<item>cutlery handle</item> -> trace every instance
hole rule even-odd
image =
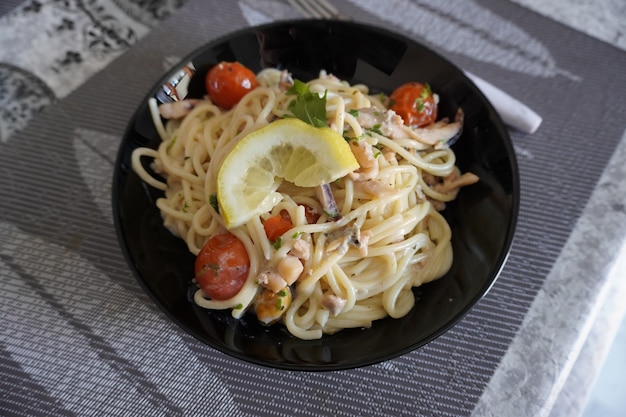
[[[526,105],[488,82],[475,75],[465,71],[465,73],[475,84],[489,100],[503,120],[505,124],[518,130],[524,133],[534,133],[540,125],[542,121],[541,117]]]

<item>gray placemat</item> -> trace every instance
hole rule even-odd
[[[65,99],[44,111],[31,125],[0,145],[0,346],[0,410],[3,415],[362,415],[451,416],[471,414],[556,260],[624,130],[626,54],[507,2],[485,1],[451,5],[404,1],[385,2],[363,1],[335,2],[343,14],[357,20],[394,28],[428,44],[463,67],[503,87],[536,109],[545,119],[541,129],[532,137],[512,132],[520,164],[522,200],[518,230],[508,262],[490,293],[454,328],[425,347],[397,359],[361,369],[320,374],[278,371],[239,362],[203,345],[181,331],[160,313],[132,277],[117,246],[110,209],[110,186],[115,154],[129,116],[171,62],[219,35],[278,16],[278,2],[212,2],[191,1],[129,51]],[[512,397],[520,393],[511,386]]]

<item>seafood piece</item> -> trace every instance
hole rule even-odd
[[[163,103],[158,106],[159,112],[162,117],[166,119],[177,119],[182,118],[188,114],[195,106],[199,104],[202,100],[196,99],[190,99],[168,103]]]
[[[279,273],[273,270],[263,270],[257,277],[256,282],[263,287],[270,290],[274,292],[278,292],[288,284]]]
[[[300,259],[295,256],[287,255],[281,258],[276,267],[278,273],[286,283],[287,285],[291,285],[299,278],[303,271],[304,267]]]
[[[402,118],[402,117],[392,110],[383,110],[373,107],[361,108],[356,111],[358,112],[357,119],[358,123],[364,128],[377,130],[384,135],[392,138],[397,137],[402,138],[407,137],[402,126],[406,127]]]
[[[443,178],[443,183],[439,186],[437,190],[443,193],[447,193],[455,191],[464,186],[473,184],[479,181],[479,177],[473,173],[467,172],[461,175],[456,171],[447,176]]]
[[[368,242],[371,235],[371,231],[363,231],[362,233],[358,225],[353,225],[336,231],[329,235],[328,240],[327,252],[335,250],[342,255],[346,253],[350,246],[357,248],[362,256],[366,256],[367,252]]]
[[[412,130],[421,142],[433,145],[444,143],[451,145],[456,142],[462,133],[464,114],[461,108],[459,108],[455,116],[455,121],[450,123],[447,118],[442,119],[432,124],[425,127],[412,129]]]
[[[451,145],[461,136],[464,116],[463,110],[459,108],[456,113],[454,122],[450,122],[448,118],[444,118],[427,126],[419,128],[415,128],[405,125],[403,119],[392,110],[388,110],[382,111],[374,107],[358,109],[358,115],[357,120],[362,127],[379,131],[384,135],[394,139],[399,139],[406,138],[413,139],[423,144],[433,146],[443,143]]]
[[[455,169],[454,171],[445,177],[439,177],[426,172],[422,172],[422,177],[427,186],[431,188],[435,192],[448,195],[447,202],[455,198],[461,187],[473,184],[479,181],[479,177],[475,173],[467,172],[461,175],[459,170]],[[428,198],[436,211],[441,211],[445,209],[446,203],[443,201]],[[418,194],[421,198],[427,198],[422,189],[421,188],[417,190]]]
[[[268,289],[263,290],[256,298],[253,305],[257,319],[266,325],[269,325],[279,320],[291,304],[293,296],[291,290],[287,285],[285,287],[276,292]]]
[[[396,189],[389,184],[379,180],[371,179],[373,180],[361,181],[357,181],[353,184],[355,189],[376,198],[384,197],[383,196],[395,193]]]
[[[310,259],[311,247],[310,243],[301,239],[297,239],[294,243],[289,253],[294,256],[302,260],[306,260]]]
[[[320,301],[320,305],[325,308],[329,310],[332,315],[335,316],[340,313],[343,308],[347,302],[347,300],[332,294],[326,294],[321,297]]]
[[[350,178],[356,181],[365,181],[377,177],[379,170],[379,166],[371,144],[365,140],[352,140],[350,143],[352,152],[359,163],[360,167],[359,169],[348,174]]]

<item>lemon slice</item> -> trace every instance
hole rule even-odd
[[[295,118],[279,120],[249,134],[240,140],[225,158],[219,170],[217,180],[217,194],[221,212],[227,228],[237,227],[245,223],[254,216],[269,210],[283,198],[276,191],[283,179],[301,187],[313,187],[329,183],[360,167],[349,146],[340,134],[329,128],[317,128]]]

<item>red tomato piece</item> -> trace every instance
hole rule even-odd
[[[276,241],[278,238],[293,227],[289,214],[285,210],[284,213],[281,210],[281,213],[271,217],[264,221],[263,224],[268,239],[272,242]]]
[[[437,115],[437,106],[435,102],[434,96],[428,84],[424,84],[417,82],[410,82],[402,85],[392,92],[390,97],[391,103],[390,108],[402,117],[406,124],[421,127],[435,122]]]
[[[205,81],[206,87],[209,97],[216,105],[225,109],[229,109],[236,105],[248,92],[254,89],[259,85],[255,73],[238,62],[221,62],[212,68],[207,74]]]
[[[206,295],[215,300],[225,300],[233,297],[241,290],[247,278],[250,266],[249,258],[244,245],[237,237],[229,233],[213,236],[203,247],[195,260],[195,275],[197,283]]]

